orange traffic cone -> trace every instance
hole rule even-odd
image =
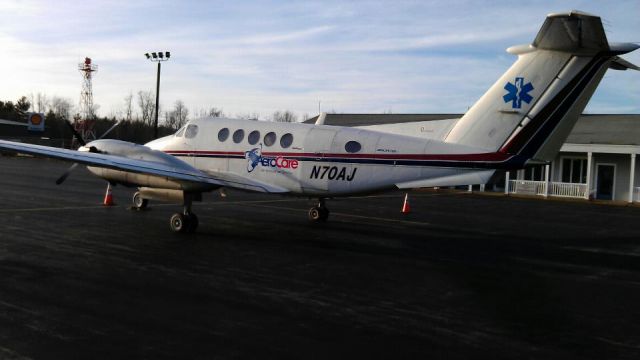
[[[408,197],[408,193],[406,193],[405,196],[404,201],[401,212],[404,214],[409,214],[410,212],[410,207]]]
[[[107,189],[104,199],[103,204],[105,206],[110,206],[115,205],[113,199],[111,187],[110,183],[109,182]]]

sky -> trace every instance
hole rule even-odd
[[[93,96],[100,116],[123,116],[126,95],[155,90],[157,65],[146,59],[145,52],[171,51],[171,60],[162,63],[160,98],[161,112],[171,110],[177,100],[182,101],[192,115],[212,107],[221,108],[227,116],[258,115],[260,119],[269,120],[275,111],[292,110],[299,118],[316,115],[319,111],[345,113],[464,113],[516,59],[504,50],[513,45],[531,43],[548,13],[576,9],[601,16],[609,42],[640,42],[640,1],[419,1],[222,1],[104,0],[80,1],[0,0],[0,101],[15,101],[20,97],[40,94],[68,99],[77,109],[83,80],[77,66],[89,56],[99,68],[93,75]],[[640,71],[609,71],[584,112],[591,113],[640,113]],[[640,64],[639,50],[623,57],[633,63]]]

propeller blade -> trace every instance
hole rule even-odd
[[[98,139],[102,139],[103,138],[115,128],[120,124],[120,123],[119,119],[117,122],[101,135]]]
[[[74,163],[56,180],[56,184],[59,185],[65,181],[66,179],[70,174],[78,165],[78,163]]]
[[[66,123],[72,132],[77,141],[82,145],[80,146],[85,146],[86,144],[86,143],[82,137],[80,135],[75,129],[72,123],[68,120],[65,120]]]

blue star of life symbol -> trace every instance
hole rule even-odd
[[[524,77],[515,77],[515,83],[508,82],[503,88],[509,92],[503,96],[504,102],[512,102],[512,109],[521,108],[522,102],[523,101],[528,104],[530,103],[533,98],[530,94],[527,94],[534,89],[533,85],[529,82],[524,84]]]

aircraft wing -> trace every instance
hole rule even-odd
[[[286,189],[262,182],[237,175],[233,176],[222,172],[211,172],[205,173],[184,163],[184,166],[177,167],[154,161],[135,159],[122,156],[71,150],[45,146],[0,140],[0,150],[3,150],[57,159],[84,164],[90,166],[158,176],[173,180],[211,186],[223,186],[261,192],[276,193],[289,192]]]

